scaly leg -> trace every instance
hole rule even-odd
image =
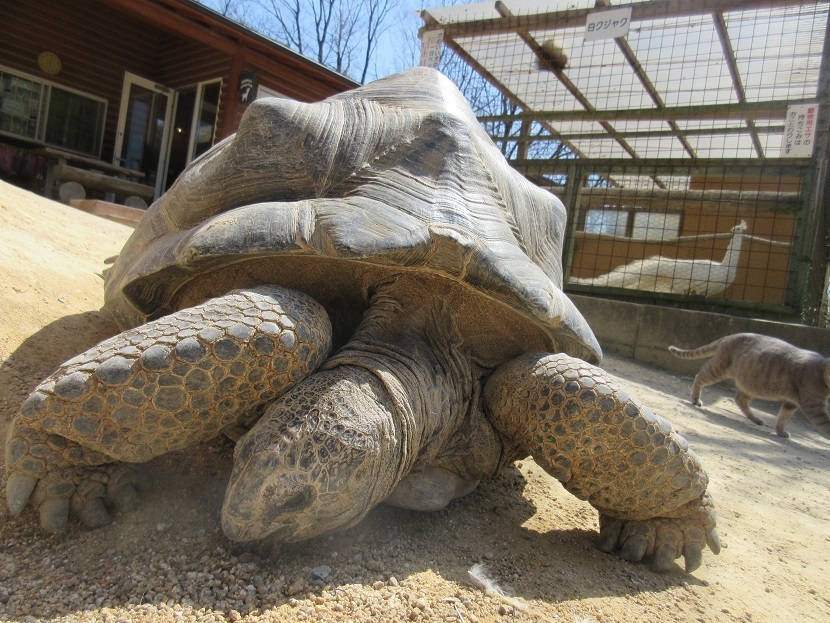
[[[531,454],[539,465],[562,483],[568,491],[592,504],[600,513],[600,548],[607,552],[621,547],[620,557],[635,561],[651,555],[656,570],[670,569],[675,558],[684,555],[688,572],[700,566],[702,550],[707,544],[716,554],[719,550],[713,507],[706,491],[707,479],[696,456],[689,450],[687,442],[673,431],[669,423],[652,412],[606,376],[601,369],[566,355],[536,353],[519,357],[497,368],[485,384],[484,401],[490,420],[505,438],[513,440]]]
[[[30,499],[40,509],[41,525],[50,532],[66,533],[70,511],[91,528],[110,521],[104,503],[129,508],[135,501],[134,483],[117,462],[139,463],[212,437],[258,416],[265,406],[315,370],[329,354],[331,329],[324,309],[304,294],[271,285],[234,292],[119,334],[69,361],[39,385],[22,406],[11,425],[6,447],[7,501],[13,516],[20,513]]]

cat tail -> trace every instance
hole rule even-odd
[[[677,357],[684,359],[699,359],[709,357],[715,353],[721,340],[716,340],[716,341],[704,346],[691,350],[684,350],[674,346],[669,346],[668,350]]]

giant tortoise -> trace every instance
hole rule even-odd
[[[148,211],[106,277],[106,305],[125,331],[64,364],[34,390],[15,417],[7,443],[7,503],[15,516],[32,502],[46,531],[66,532],[71,514],[90,528],[106,524],[111,507],[130,507],[138,498],[128,465],[242,428],[222,511],[222,527],[229,539],[295,541],[354,525],[380,502],[421,510],[440,509],[510,463],[529,454],[571,493],[591,503],[600,513],[600,547],[630,561],[651,558],[656,569],[667,569],[682,555],[688,571],[700,565],[703,548],[719,549],[705,473],[682,436],[593,365],[602,355],[590,328],[563,292],[561,258],[566,215],[561,202],[515,173],[493,144],[456,87],[438,72],[419,67],[311,105],[273,97],[250,105],[237,132],[197,159]]]

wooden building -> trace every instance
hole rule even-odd
[[[0,37],[0,179],[51,195],[56,183],[68,180],[80,181],[93,194],[109,193],[109,198],[136,195],[150,201],[165,191],[189,162],[223,138],[234,132],[248,103],[262,96],[282,96],[313,102],[357,86],[355,82],[245,28],[191,0],[0,0],[4,36]]]

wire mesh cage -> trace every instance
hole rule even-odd
[[[792,296],[788,291],[792,252],[797,230],[796,221],[803,201],[800,177],[784,178],[775,175],[714,173],[674,168],[671,176],[657,177],[664,187],[660,189],[650,177],[633,175],[593,174],[601,185],[582,189],[579,198],[577,218],[571,237],[571,251],[567,283],[574,286],[612,288],[687,296],[696,296],[785,306]]]
[[[424,33],[439,33],[445,49],[440,69],[459,84],[494,141],[519,172],[561,197],[569,213],[564,276],[567,290],[616,295],[801,316],[806,322],[821,323],[827,318],[825,184],[827,173],[827,113],[828,1],[728,0],[613,2],[606,0],[552,0],[547,3],[516,0],[423,10]]]

